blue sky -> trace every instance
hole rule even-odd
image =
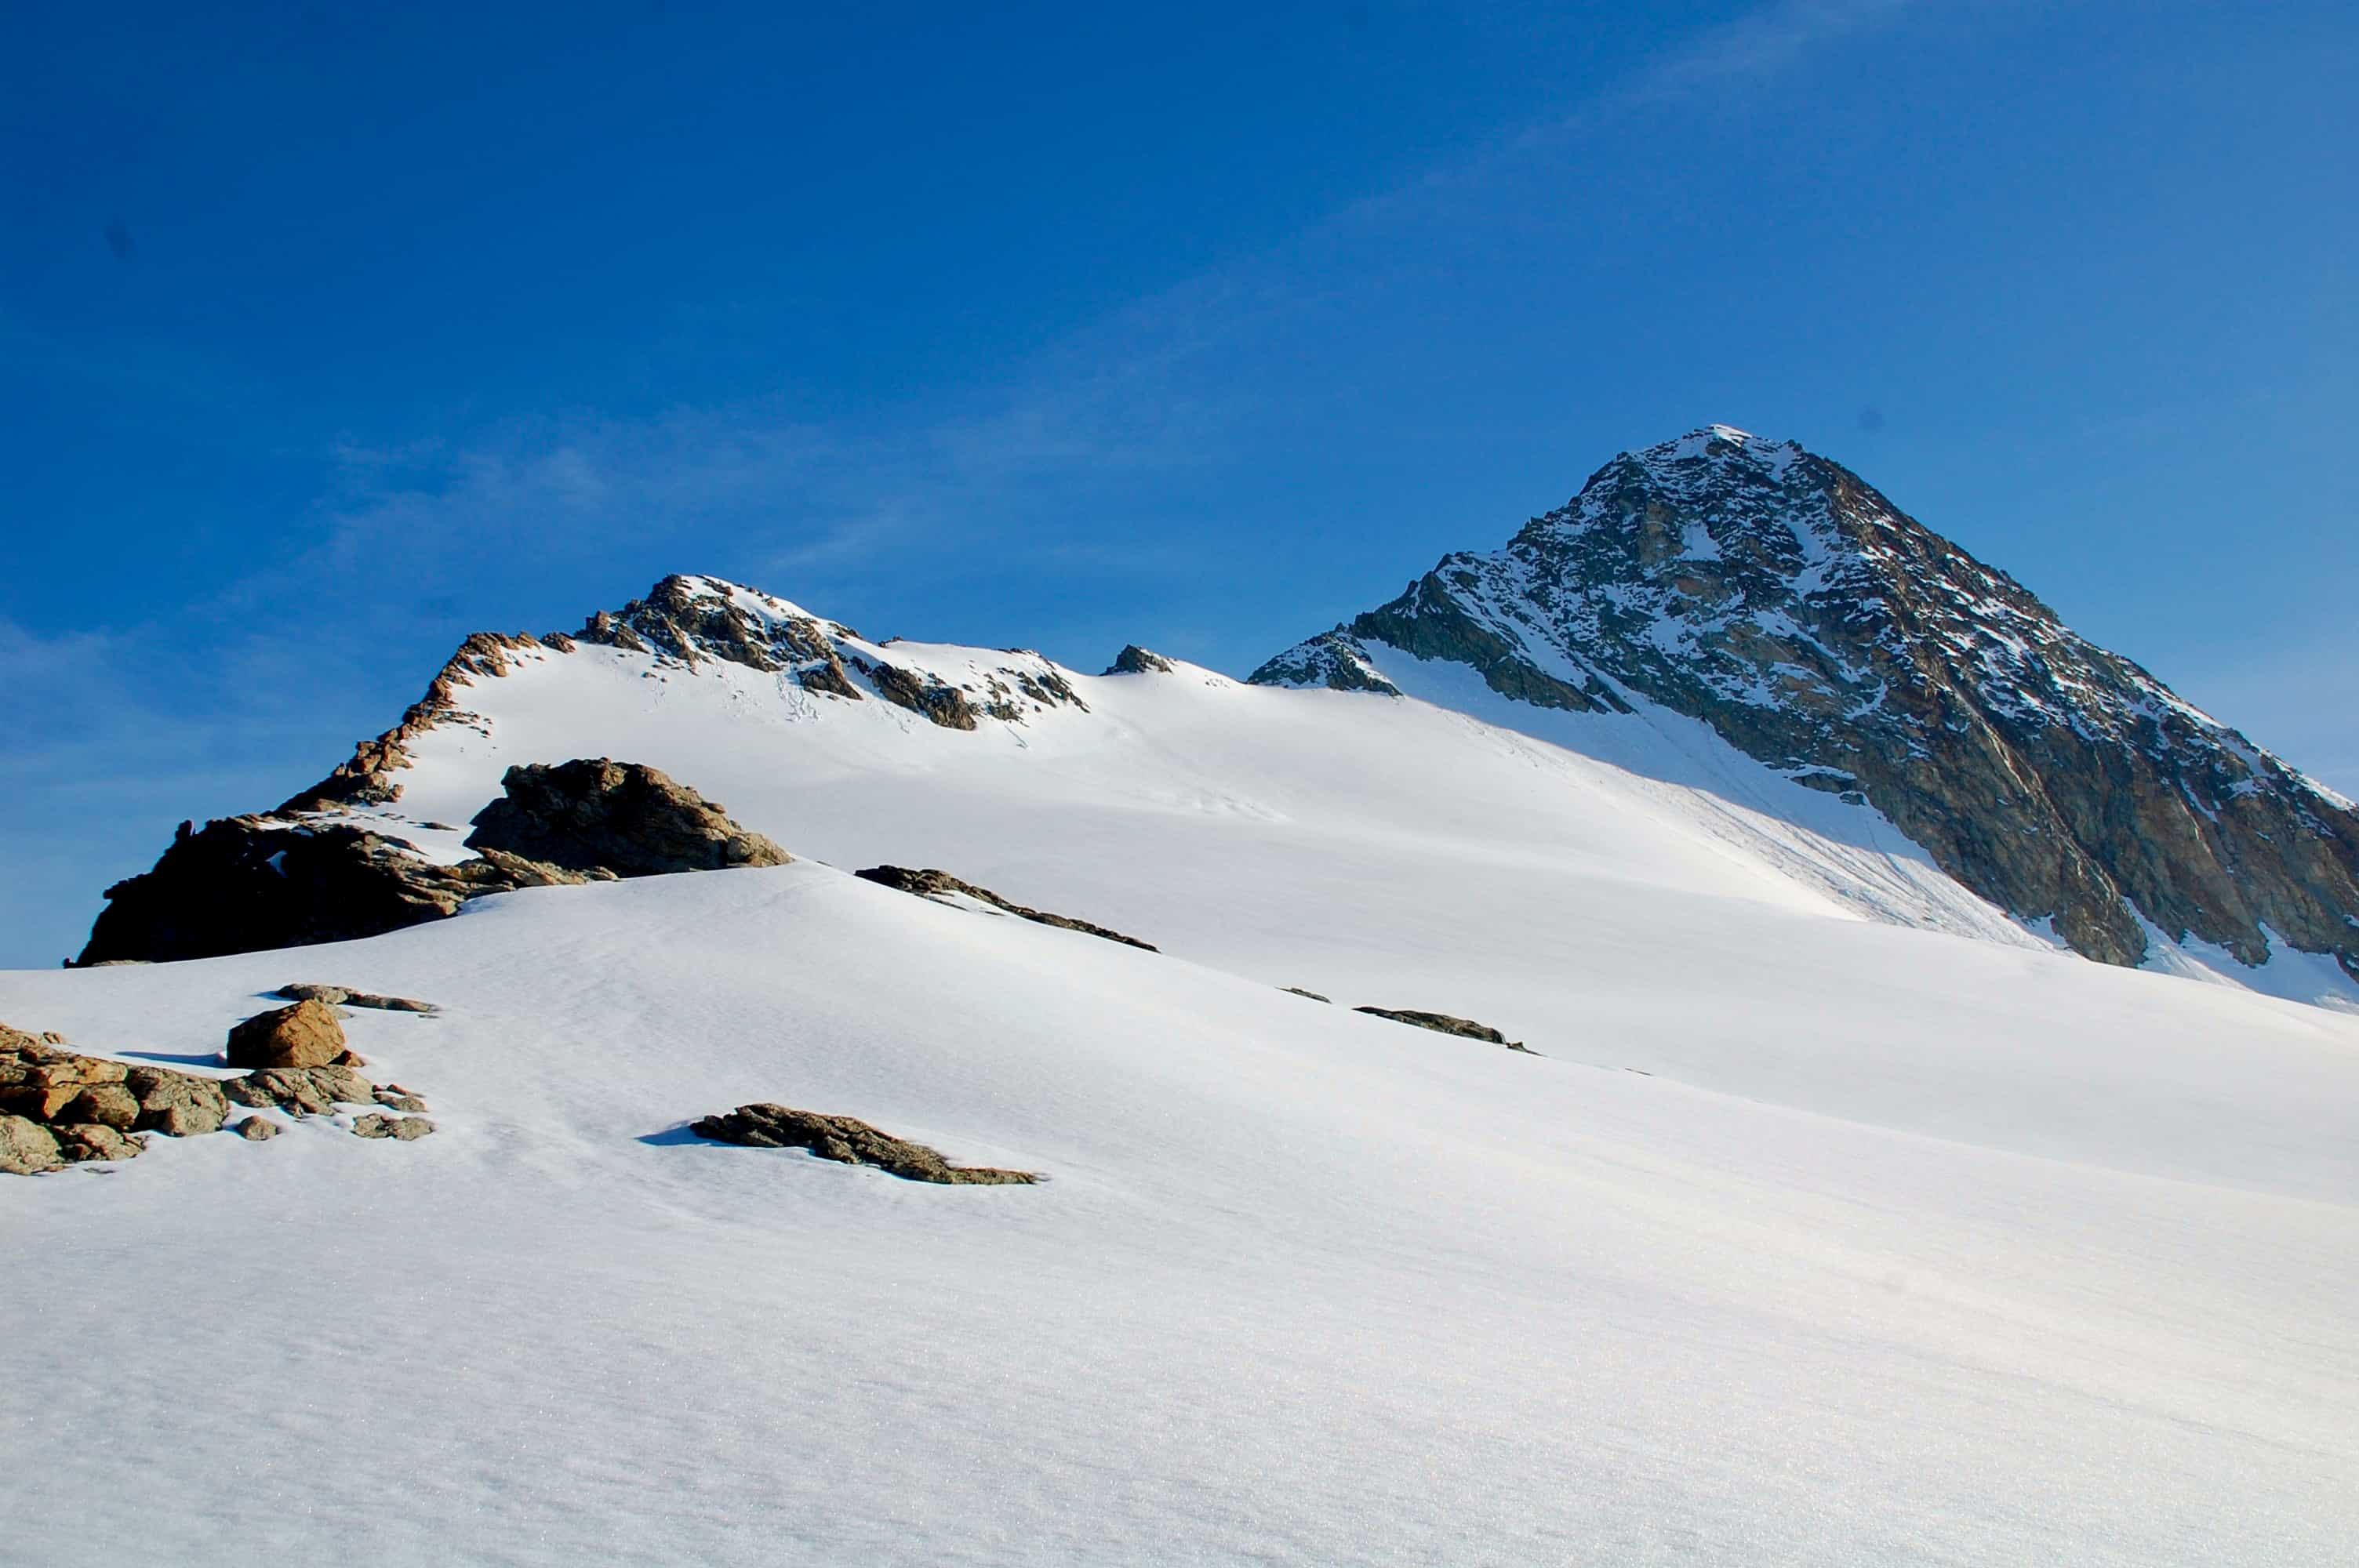
[[[148,864],[177,820],[267,805],[392,720],[467,631],[567,629],[675,569],[746,579],[879,634],[1032,645],[1091,669],[1130,639],[1234,671],[1394,591],[1447,549],[1495,546],[1614,454],[1714,420],[1804,440],[2046,596],[2070,621],[2347,792],[2359,792],[2359,503],[2354,503],[2359,13],[2333,4],[2251,8],[1777,0],[1766,5],[1229,7],[712,8],[651,2],[552,9],[16,7],[1,26],[0,314],[0,859],[17,894],[0,921],[0,964],[48,964],[78,945],[104,882]]]

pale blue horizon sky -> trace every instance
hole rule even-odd
[[[1133,640],[1234,671],[1392,593],[1446,550],[1494,546],[1616,452],[1716,421],[1804,441],[2040,593],[2072,623],[2345,793],[2359,793],[2352,486],[2359,20],[2346,6],[1943,5],[1923,0],[1462,8],[1369,2],[1338,6],[951,9],[876,16],[654,4],[532,10],[18,12],[0,26],[0,123],[22,156],[0,172],[0,361],[9,526],[0,532],[0,859],[19,895],[0,923],[0,964],[48,964],[78,945],[105,882],[149,864],[176,822],[275,801],[391,720],[467,631],[567,628],[679,569],[746,580],[880,634],[1034,646],[1085,668]]]

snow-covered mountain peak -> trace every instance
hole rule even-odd
[[[1530,521],[1498,552],[1450,555],[1396,600],[1274,657],[1253,676],[1262,683],[1397,693],[1405,657],[1472,665],[1495,692],[1540,708],[1626,712],[1650,703],[1709,723],[1734,746],[1799,780],[1874,804],[1963,882],[2028,921],[2045,921],[2084,955],[2122,964],[2147,958],[2151,927],[2264,963],[2275,944],[2337,957],[2358,975],[2359,821],[2334,795],[2179,697],[2136,665],[2080,638],[2024,586],[1918,523],[1846,467],[1799,447],[1715,426],[1614,460],[1563,507]]]

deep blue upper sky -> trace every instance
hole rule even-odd
[[[2346,3],[2253,8],[1776,0],[1765,5],[1443,5],[713,8],[649,1],[556,9],[14,7],[1,22],[0,453],[0,859],[18,896],[0,925],[0,963],[49,963],[78,943],[104,881],[145,867],[177,819],[266,805],[388,723],[467,630],[567,628],[677,568],[749,580],[878,634],[1027,644],[1090,668],[1130,639],[1234,671],[1397,590],[1446,549],[1493,546],[1618,451],[1716,420],[1805,441],[2043,594],[2072,622],[2346,791],[2359,792],[2354,254],[2359,254],[2359,16]]]

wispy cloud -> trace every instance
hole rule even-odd
[[[1827,46],[1889,24],[1922,5],[1922,0],[1781,0],[1713,27],[1657,59],[1633,79],[1598,100],[1599,107],[1622,108],[1676,100],[1744,81],[1761,81],[1788,71]]]

